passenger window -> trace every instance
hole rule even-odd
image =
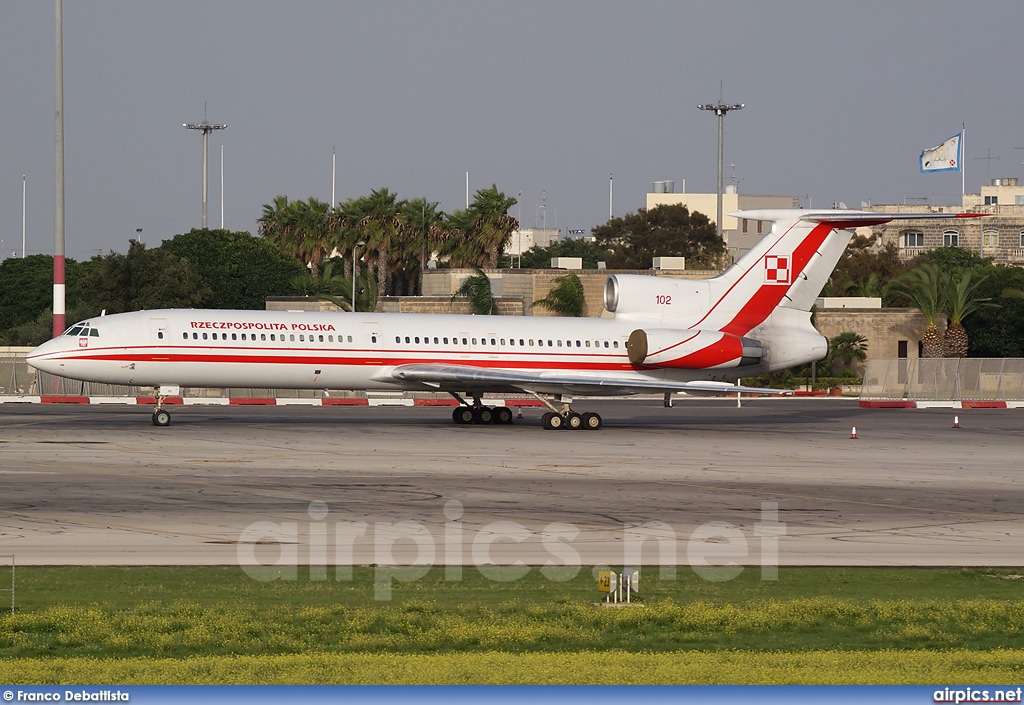
[[[405,341],[407,344],[410,343],[410,338],[411,337],[407,336],[405,337]]]
[[[237,339],[237,334],[233,333],[232,334],[232,341],[236,341],[238,338]]]
[[[245,341],[247,338],[245,333],[242,333],[241,336],[241,340]]]
[[[193,340],[197,340],[198,338],[198,333],[194,332],[193,332],[192,336]]]
[[[438,344],[439,344],[439,339],[438,337],[434,337],[433,341],[435,345]]]
[[[183,334],[183,339],[187,340],[188,338],[188,334],[189,333],[185,332]]]
[[[158,339],[163,339],[164,336],[162,331],[159,331],[158,334]]]
[[[618,341],[614,341],[613,343],[613,347],[616,348],[619,346]]]
[[[496,339],[492,338],[491,341],[491,345],[494,346],[496,345]]]
[[[610,347],[609,346],[609,342],[608,341],[604,341],[603,343],[603,347],[606,348]]]
[[[351,343],[353,339],[351,335],[350,335],[348,336],[347,337],[347,341]],[[373,337],[373,342],[376,342],[376,336]],[[339,342],[340,340],[340,335],[339,337]]]
[[[377,341],[377,337],[375,334],[371,336],[371,342],[376,343]],[[351,336],[350,339],[351,341]]]
[[[468,344],[467,339],[468,338],[462,338],[462,343],[463,345],[467,345]]]
[[[551,340],[548,340],[547,343],[548,347],[552,347],[553,345]]]
[[[207,333],[203,333],[202,336],[203,340],[207,340],[208,339],[208,335]]]
[[[319,335],[318,338],[319,342],[324,342],[324,337],[323,335]]]
[[[262,342],[263,341],[266,341],[266,334],[261,334],[260,338]],[[273,335],[271,337],[273,340]]]
[[[294,334],[290,334],[289,337],[290,342],[295,342],[295,336]]]
[[[417,336],[414,338],[414,342],[417,344],[421,343],[420,342],[420,338],[421,337]]]
[[[524,340],[522,339],[519,340],[519,345],[522,346],[524,346]],[[531,340],[531,344],[532,346],[532,342]]]
[[[475,345],[477,344],[477,340],[476,338],[472,338],[472,344]]]
[[[443,338],[443,342],[446,346],[448,343],[448,338],[446,337]]]

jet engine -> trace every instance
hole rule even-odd
[[[761,343],[757,340],[718,331],[659,329],[650,330],[640,329],[632,331],[627,342],[627,351],[630,361],[635,365],[650,368],[687,369],[727,368],[755,365],[760,363],[764,353]]]

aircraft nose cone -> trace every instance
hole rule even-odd
[[[28,353],[26,357],[27,363],[38,370],[56,375],[60,364],[60,354],[63,350],[63,338],[59,337],[50,340],[40,345]]]

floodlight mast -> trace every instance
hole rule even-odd
[[[196,124],[188,123],[183,123],[183,128],[201,131],[203,138],[202,195],[202,228],[207,230],[208,194],[208,134],[214,130],[219,130],[226,129],[227,124],[211,124],[204,118],[204,122]]]
[[[716,231],[719,239],[723,239],[723,229],[722,225],[723,211],[723,129],[724,116],[729,112],[743,109],[746,104],[725,104],[721,99],[715,104],[699,104],[698,109],[706,111],[713,111],[718,117],[718,173]]]

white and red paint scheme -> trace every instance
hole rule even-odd
[[[611,318],[514,317],[423,314],[335,313],[208,310],[155,310],[100,316],[81,322],[29,353],[28,362],[40,370],[79,380],[160,388],[153,423],[166,426],[171,418],[159,400],[175,386],[438,391],[447,392],[461,401],[453,416],[458,423],[511,422],[511,411],[481,405],[484,392],[525,392],[538,396],[551,410],[544,418],[545,428],[601,428],[601,418],[595,414],[578,414],[570,408],[573,395],[618,395],[638,393],[718,394],[774,391],[736,386],[735,380],[822,359],[827,352],[828,341],[811,326],[809,310],[851,238],[851,229],[909,216],[852,211],[740,211],[735,217],[773,222],[769,234],[721,275],[705,281],[634,275],[611,275],[603,296]]]

